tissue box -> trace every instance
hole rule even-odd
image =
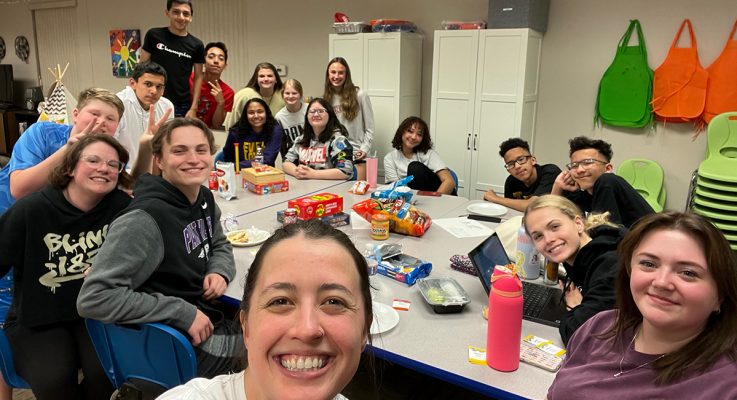
[[[244,185],[244,189],[246,189],[258,195],[264,195],[272,193],[284,192],[289,190],[289,182],[285,180],[283,181],[270,183],[266,184],[258,185],[244,179],[243,181]]]
[[[377,272],[388,277],[407,284],[408,286],[412,286],[419,279],[427,277],[432,270],[432,264],[406,254],[400,254],[380,261],[377,268]]]
[[[342,212],[319,218],[319,220],[335,228],[348,225],[350,224],[350,214]],[[285,210],[277,211],[277,221],[283,225],[284,215]]]
[[[325,193],[314,195],[289,201],[287,208],[295,208],[297,211],[298,219],[305,220],[322,217],[338,213],[343,211],[343,196]]]

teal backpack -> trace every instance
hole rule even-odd
[[[596,127],[600,122],[607,125],[625,127],[652,128],[656,125],[651,104],[653,89],[653,71],[648,65],[645,43],[640,24],[638,20],[631,20],[629,28],[618,44],[617,53],[612,63],[604,74],[600,82],[595,110],[594,123]],[[629,40],[636,27],[639,42],[638,46],[628,46]]]

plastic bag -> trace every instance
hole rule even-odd
[[[388,214],[390,221],[389,231],[414,236],[422,236],[425,232],[433,224],[430,216],[420,210],[416,207],[401,199],[373,198],[358,203],[351,207],[354,211],[367,221],[371,221],[372,215],[377,213]]]
[[[372,32],[398,32],[415,33],[419,33],[419,30],[415,24],[410,21],[398,20],[388,20],[380,19],[371,21]]]
[[[217,162],[216,166],[218,178],[218,195],[226,200],[231,200],[236,198],[236,178],[234,170],[234,163],[230,162]]]

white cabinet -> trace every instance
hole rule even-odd
[[[474,199],[482,199],[485,192],[491,188],[501,195],[508,174],[503,167],[503,159],[498,155],[500,142],[513,137],[519,137],[529,142],[532,149],[538,93],[538,82],[542,35],[530,29],[491,29],[485,30],[451,31],[435,31],[434,45],[430,129],[435,147],[448,167],[456,173],[459,179],[459,195]]]
[[[373,140],[372,151],[377,151],[379,169],[378,174],[383,178],[383,160],[385,155],[393,150],[391,142],[400,122],[410,116],[420,116],[422,49],[422,36],[417,34],[401,33],[361,33],[348,35],[329,34],[329,58],[344,57],[350,66],[353,82],[370,96],[376,125]]]

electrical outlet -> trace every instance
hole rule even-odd
[[[286,65],[275,65],[277,72],[279,75],[280,76],[286,76],[287,74],[287,69]]]

